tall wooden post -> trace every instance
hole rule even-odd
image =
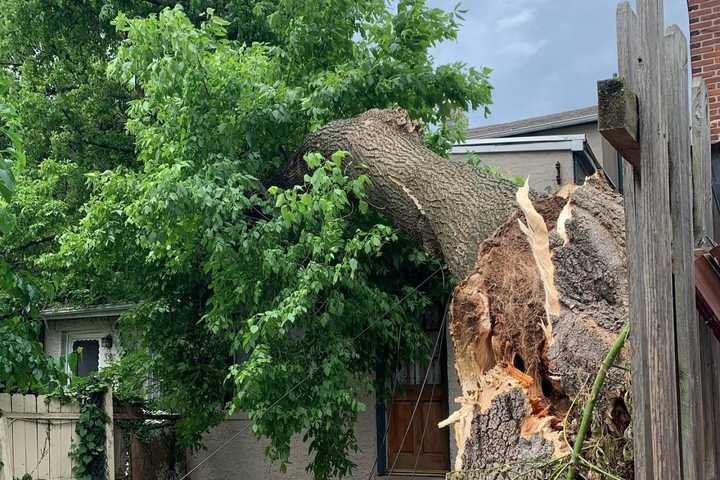
[[[634,443],[635,475],[637,479],[653,479],[650,408],[649,410],[648,352],[645,316],[642,284],[644,275],[644,269],[647,263],[644,257],[645,249],[638,245],[641,236],[639,212],[642,201],[639,174],[630,163],[623,162],[624,194],[629,295],[629,319],[632,323],[630,336],[633,352],[632,362],[633,414],[633,435]],[[618,65],[620,76],[632,91],[638,91],[637,67],[636,63],[640,53],[638,18],[627,1],[618,5],[617,20]],[[637,138],[637,132],[630,132],[633,137]]]
[[[687,41],[677,27],[672,27],[663,35],[663,0],[637,0],[638,16],[634,14],[628,3],[620,4],[618,11],[618,50],[620,79],[600,83],[600,130],[628,161],[624,168],[627,252],[629,285],[629,318],[632,323],[633,420],[635,475],[636,479],[704,479],[704,441],[701,406],[702,389],[699,381],[701,364],[698,352],[699,328],[695,321],[692,219],[693,211],[687,73]]]
[[[701,384],[702,380],[699,346],[700,338],[700,327],[696,314],[693,252],[694,248],[693,231],[693,206],[692,163],[690,149],[690,112],[688,93],[688,41],[677,25],[667,28],[664,40],[665,73],[663,77],[665,117],[668,130],[669,177],[670,206],[672,225],[672,266],[678,371],[678,381],[680,432],[683,473],[685,479],[706,479],[703,472],[704,444],[704,428]]]

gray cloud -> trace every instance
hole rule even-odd
[[[492,115],[486,120],[480,112],[470,112],[469,117],[472,126],[508,121],[588,106],[596,103],[596,81],[610,77],[617,71],[615,27],[616,0],[464,0],[462,6],[469,11],[455,43],[446,42],[436,47],[432,53],[437,64],[462,61],[476,68],[486,66],[493,68],[490,82],[494,85]],[[665,0],[666,24],[677,23],[688,36],[688,20],[685,0]],[[430,4],[448,10],[454,7],[458,0],[430,0]]]
[[[533,19],[535,12],[534,8],[527,8],[522,10],[515,14],[508,16],[500,18],[497,22],[497,26],[498,30],[501,30],[511,28],[518,27],[529,22]]]

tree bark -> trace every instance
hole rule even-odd
[[[421,132],[402,109],[371,110],[355,118],[333,122],[308,136],[302,150],[284,173],[286,180],[298,182],[307,171],[301,154],[312,150],[327,156],[341,149],[350,153],[346,166],[351,176],[367,175],[373,184],[367,191],[370,203],[389,217],[400,228],[423,243],[428,252],[442,256],[459,282],[450,305],[450,326],[462,396],[456,400],[460,408],[439,426],[453,425],[459,449],[455,467],[464,471],[464,478],[499,478],[531,472],[539,479],[569,455],[571,436],[589,388],[586,381],[594,376],[606,352],[627,320],[627,274],[625,266],[625,239],[623,202],[599,174],[589,178],[582,187],[567,185],[556,194],[541,198],[503,178],[480,173],[461,162],[441,158],[423,146]],[[620,368],[610,369],[597,404],[593,427],[604,467],[621,476],[631,475],[632,461],[623,460],[624,436],[630,420],[625,398],[629,388],[629,374]],[[629,361],[627,347],[619,356],[620,363]]]
[[[282,175],[291,182],[300,182],[307,170],[301,155],[306,152],[318,152],[327,157],[341,149],[352,154],[346,165],[351,176],[366,175],[373,181],[368,190],[369,202],[412,237],[420,241],[428,252],[443,257],[454,275],[463,279],[475,263],[478,245],[500,225],[514,209],[514,198],[517,185],[506,179],[478,172],[463,162],[445,159],[423,146],[420,129],[402,109],[380,110],[374,109],[354,118],[330,123],[307,137],[301,152]]]

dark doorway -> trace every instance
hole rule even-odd
[[[75,372],[77,376],[85,376],[98,371],[99,363],[99,340],[77,340],[73,342],[72,348],[78,355],[77,367]]]

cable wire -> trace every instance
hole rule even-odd
[[[198,469],[228,445],[236,438],[247,431],[253,423],[251,421],[247,426],[234,434],[209,454],[194,467],[178,480],[186,480],[192,473]],[[418,290],[438,273],[444,269],[444,266],[441,266],[433,272],[409,292],[397,301],[380,319],[384,318],[388,315],[408,298]],[[312,375],[314,370],[289,389],[264,411],[269,411],[278,404],[298,387],[306,382]],[[370,324],[359,333],[352,339],[353,344],[356,341],[370,329]]]
[[[447,318],[445,314],[434,345],[433,352],[427,369],[416,401],[407,427],[401,441],[398,452],[403,448],[405,441],[412,425],[413,420],[418,408],[422,394],[427,383],[432,363],[440,343],[440,339],[443,335]],[[396,453],[392,466],[387,476],[391,477],[393,473],[399,457],[400,456]]]
[[[429,422],[430,414],[430,410],[428,409],[423,428],[420,443],[420,448],[417,453],[415,459],[412,475],[412,480],[414,480],[417,472],[417,468],[422,447]],[[430,399],[432,402],[434,395],[436,385],[437,384],[433,383],[430,395]],[[443,340],[444,338],[444,331],[443,333]]]

